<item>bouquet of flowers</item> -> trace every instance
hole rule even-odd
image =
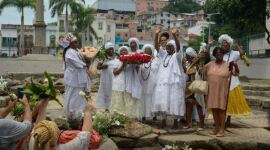
[[[134,53],[136,54],[122,55],[120,57],[120,61],[127,61],[127,62],[132,64],[133,63],[147,63],[151,61],[151,56],[147,54],[139,53]]]

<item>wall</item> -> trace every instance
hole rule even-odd
[[[247,76],[248,78],[257,79],[270,79],[270,58],[253,58],[255,59],[250,59],[252,64],[250,65],[252,66],[248,67],[242,62],[244,61],[239,61],[238,63],[240,70],[240,76]]]

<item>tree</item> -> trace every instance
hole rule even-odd
[[[68,32],[68,10],[70,9],[72,13],[77,10],[81,7],[81,3],[85,4],[85,0],[49,0],[49,7],[51,10],[51,15],[53,18],[56,14],[57,13],[58,15],[62,13],[64,10],[65,8],[65,32]]]
[[[79,6],[81,7],[75,11],[77,12],[73,14],[73,20],[75,20],[76,30],[76,32],[80,32],[81,33],[82,41],[82,46],[85,46],[85,42],[86,40],[86,45],[89,45],[90,43],[90,39],[93,38],[97,39],[98,37],[95,31],[91,25],[95,19],[96,10],[92,8],[87,7],[87,8],[82,7],[84,6]]]
[[[21,14],[21,22],[20,39],[20,43],[18,52],[18,56],[22,56],[24,53],[24,9],[26,8],[30,8],[35,9],[35,6],[36,0],[2,0],[0,3],[0,14],[1,14],[4,8],[9,7],[16,7]]]
[[[268,8],[270,1],[268,0],[207,0],[205,4],[205,9],[206,13],[214,13],[218,12],[221,14],[212,18],[211,19],[215,21],[217,25],[219,33],[220,34],[226,33],[230,34],[234,37],[241,37],[259,33],[266,32],[268,35],[267,41],[270,43],[269,32],[267,28],[266,27],[266,18],[270,18],[269,11],[269,6]]]
[[[163,9],[166,11],[174,13],[190,13],[198,11],[200,9],[200,5],[192,0],[169,0],[169,4]]]

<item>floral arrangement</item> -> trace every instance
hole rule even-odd
[[[1,75],[0,82],[0,91],[5,91],[7,87],[7,81],[6,83],[5,78],[4,80],[2,76]]]
[[[29,99],[30,108],[33,110],[36,106],[37,101],[45,99],[54,100],[60,105],[63,107],[63,106],[60,102],[56,97],[57,93],[56,89],[55,89],[53,81],[50,75],[46,72],[44,72],[45,77],[44,84],[36,83],[31,79],[31,83],[26,85],[23,89],[23,92]],[[18,117],[23,113],[24,109],[24,108],[23,104],[19,103],[17,103],[11,113],[11,114],[17,118]]]
[[[147,63],[151,61],[151,56],[147,54],[139,53],[134,53],[136,54],[122,55],[121,55],[119,59],[121,60],[119,61],[127,61],[129,63]]]
[[[87,102],[90,97],[91,99],[91,97],[89,92],[80,91],[79,94],[79,95],[85,99]]]
[[[100,61],[104,62],[104,60],[108,59],[108,56],[104,47],[105,46],[103,46],[99,48],[95,57],[97,59]]]
[[[104,137],[106,137],[107,136],[109,131],[112,126],[121,126],[129,122],[130,120],[126,115],[121,113],[117,111],[113,111],[113,113],[111,113],[106,111],[104,112],[95,112],[93,116],[93,128],[100,134]]]

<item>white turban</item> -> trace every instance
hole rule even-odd
[[[111,48],[115,49],[114,48],[114,44],[110,42],[107,42],[105,45],[105,49],[107,50]]]
[[[129,47],[125,46],[121,46],[118,50],[119,55],[122,49],[126,49],[129,53],[130,51]]]
[[[139,40],[137,38],[133,37],[134,38],[129,38],[128,43],[130,47],[131,43],[131,42],[135,42],[137,46],[137,49],[139,49]]]
[[[224,40],[229,43],[230,46],[234,45],[233,44],[233,40],[228,34],[224,34],[220,36],[218,40],[220,44],[221,43],[223,42],[221,41],[225,41]]]
[[[169,43],[168,41],[166,45],[172,45],[174,47],[174,51],[176,51],[176,44],[174,40],[170,40]]]
[[[192,57],[196,57],[197,55],[196,51],[191,47],[188,47],[186,50],[186,55],[188,55]]]
[[[59,45],[63,47],[63,48],[67,48],[70,44],[72,42],[76,41],[77,39],[74,35],[70,33],[66,33],[66,34],[59,37]]]
[[[156,56],[156,55],[155,51],[156,53],[154,46],[151,44],[145,44],[142,49],[142,53],[143,51],[144,53],[146,48],[150,48],[152,52],[152,56]]]

